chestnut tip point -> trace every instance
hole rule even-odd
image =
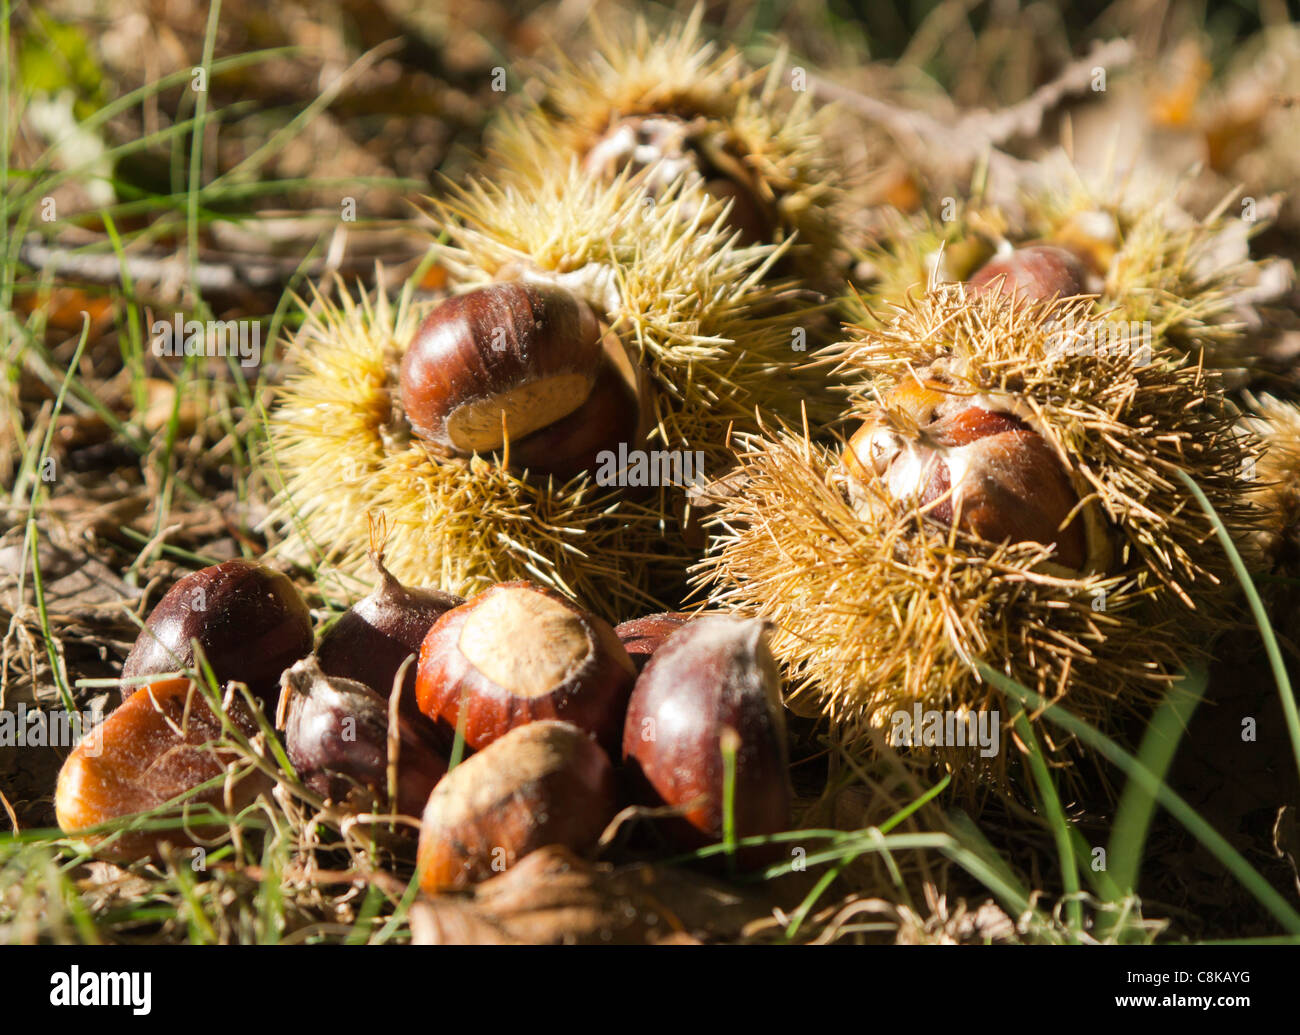
[[[676,841],[689,848],[717,842],[723,836],[724,753],[734,755],[735,772],[733,815],[738,838],[775,833],[787,828],[791,804],[787,737],[779,667],[767,644],[770,624],[763,620],[705,614],[671,634],[647,664],[633,689],[624,730],[621,754],[644,801],[679,808],[681,815],[660,825]],[[780,845],[738,851],[737,860],[745,866],[773,860]]]

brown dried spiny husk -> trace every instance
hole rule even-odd
[[[583,157],[607,131],[629,117],[665,115],[692,123],[692,137],[705,141],[707,149],[722,158],[773,218],[779,239],[795,236],[791,254],[801,277],[813,286],[831,290],[845,259],[841,237],[844,173],[829,141],[830,107],[815,108],[811,91],[796,82],[803,70],[791,67],[783,50],[765,69],[750,69],[735,47],[721,47],[701,37],[702,4],[664,33],[654,33],[642,17],[620,38],[598,33],[598,54],[586,61],[574,61],[560,54],[554,67],[539,69],[543,98],[526,112],[507,110],[489,134],[489,149],[511,175],[527,178],[548,173],[547,166]]]
[[[1150,322],[1153,342],[1196,357],[1203,349],[1206,363],[1227,369],[1250,363],[1249,329],[1260,322],[1257,306],[1285,290],[1293,271],[1284,260],[1251,258],[1250,239],[1267,226],[1266,208],[1260,207],[1254,222],[1241,218],[1237,190],[1224,195],[1210,212],[1197,216],[1182,206],[1189,179],[1153,178],[1140,186],[1122,181],[1086,182],[1068,170],[1025,196],[1028,234],[1068,246],[1092,261],[1100,277],[1099,306],[1115,311],[1115,318],[1137,323]]]
[[[745,490],[721,501],[709,555],[694,573],[713,605],[773,620],[772,648],[788,669],[793,707],[827,715],[845,741],[865,743],[901,709],[997,709],[1006,723],[1015,707],[979,676],[974,663],[980,660],[1101,727],[1155,699],[1223,623],[1229,572],[1209,522],[1175,473],[1184,469],[1198,482],[1230,528],[1248,527],[1252,511],[1243,498],[1242,469],[1254,446],[1234,429],[1231,409],[1204,370],[1160,356],[1147,363],[1127,349],[1084,355],[1059,347],[1059,329],[1088,320],[1087,299],[1013,307],[991,296],[971,301],[954,285],[900,305],[880,327],[861,328],[832,354],[859,381],[853,409],[859,417],[879,414],[877,401],[902,379],[941,372],[955,392],[976,394],[1015,413],[1026,413],[1103,516],[1116,546],[1115,563],[1105,572],[1069,573],[1049,563],[1051,548],[1032,543],[994,545],[923,521],[914,504],[889,498],[878,485],[859,486],[877,497],[871,507],[852,506],[837,453],[788,432],[743,437],[740,454]],[[1004,765],[1002,756],[985,764],[974,752],[945,749],[935,754],[965,775]],[[1045,723],[1038,732],[1052,752],[1063,744]]]
[[[1251,472],[1252,494],[1261,512],[1259,527],[1246,537],[1242,551],[1244,560],[1254,571],[1291,576],[1300,575],[1300,406],[1266,394],[1256,397],[1247,395],[1250,412],[1241,418],[1242,429],[1262,442],[1262,451]]]
[[[328,301],[318,295],[288,350],[291,369],[269,419],[269,463],[279,482],[275,518],[287,535],[282,551],[353,575],[365,572],[369,515],[382,512],[388,524],[387,564],[399,580],[469,595],[495,582],[526,578],[554,587],[613,620],[673,605],[692,555],[678,526],[685,513],[685,487],[662,487],[635,501],[583,474],[565,484],[517,477],[493,458],[442,459],[410,435],[396,392],[399,360],[431,305],[414,302],[409,283],[395,302],[384,295]],[[723,446],[729,422],[752,423],[755,410],[787,413],[805,392],[833,412],[826,378],[795,372],[804,357],[789,347],[798,304],[779,310],[772,303],[783,287],[762,277],[779,250],[770,246],[736,248],[714,205],[682,220],[675,191],[647,206],[636,191],[592,182],[572,168],[526,187],[472,186],[438,207],[451,242],[441,253],[463,288],[511,278],[559,284],[588,301],[649,371],[650,440],[645,450],[703,451],[706,474],[731,459]]]

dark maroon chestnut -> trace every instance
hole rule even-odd
[[[1086,274],[1082,264],[1071,251],[1052,245],[1030,245],[996,256],[983,265],[967,282],[968,292],[974,296],[992,292],[1030,302],[1077,295],[1083,292]]]
[[[307,606],[289,577],[249,560],[236,559],[196,571],[178,580],[153,610],[122,667],[123,679],[180,671],[194,666],[193,640],[197,640],[219,683],[233,681],[242,682],[269,707],[275,706],[281,673],[312,650],[312,624]],[[124,695],[136,692],[131,686],[123,686]]]
[[[386,699],[390,696],[397,673],[408,657],[417,657],[424,639],[434,622],[446,612],[464,603],[462,597],[437,590],[405,587],[384,567],[380,555],[372,552],[371,561],[381,579],[378,587],[346,612],[322,637],[316,652],[322,672],[365,684]],[[427,722],[415,703],[416,666],[413,662],[407,670],[400,699],[402,715],[409,721]]]
[[[316,659],[310,656],[291,667],[283,677],[288,700],[285,727],[286,753],[306,786],[328,800],[363,808],[388,802],[389,712],[386,700],[368,685],[323,673]],[[431,791],[447,771],[447,762],[425,728],[409,723],[399,714],[397,718],[397,810],[404,815],[420,816]]]
[[[653,655],[671,634],[693,619],[693,615],[683,612],[667,612],[645,616],[619,624],[614,630],[640,673]]]
[[[400,372],[401,401],[415,434],[458,456],[500,450],[507,434],[513,443],[577,411],[592,391],[604,356],[601,325],[590,306],[563,288],[509,282],[490,285],[444,301],[421,324],[403,359]]]
[[[591,852],[616,810],[616,783],[609,757],[588,735],[566,722],[540,721],[514,729],[451,771],[431,793],[422,820],[419,847],[421,887],[428,892],[464,887],[505,870],[529,853],[546,845],[561,845],[582,856]]]
[[[715,843],[724,837],[725,745],[729,740],[734,750],[733,818],[736,839],[780,832],[788,827],[791,803],[787,741],[778,667],[766,643],[767,625],[761,621],[711,615],[698,617],[671,634],[650,660],[634,686],[624,730],[623,758],[647,803],[682,808],[681,818],[663,824],[664,831],[689,848]],[[736,859],[744,865],[756,865],[785,856],[780,844],[739,851]]]
[[[455,729],[464,707],[464,740],[472,748],[481,749],[515,727],[541,719],[558,719],[573,723],[608,745],[616,746],[636,668],[610,625],[553,591],[523,580],[493,586],[438,619],[422,644],[417,677],[417,701],[422,713]]]

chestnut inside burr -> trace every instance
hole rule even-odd
[[[991,293],[1015,297],[1024,301],[1043,301],[1058,297],[1069,297],[1083,293],[1086,274],[1082,264],[1070,250],[1052,245],[1029,245],[992,258],[967,281],[968,292],[975,295]]]
[[[992,542],[1035,542],[1054,547],[1053,560],[1065,567],[1081,571],[1089,561],[1089,543],[1082,515],[1076,511],[1081,500],[1060,460],[1046,439],[1023,418],[996,408],[997,402],[944,393],[938,384],[903,383],[886,401],[915,423],[915,428],[898,427],[883,420],[866,422],[850,440],[843,465],[853,479],[875,479],[892,499],[913,502],[926,519],[948,527],[956,522],[961,529]]]
[[[710,196],[733,204],[727,222],[740,233],[742,244],[751,245],[770,239],[775,226],[741,161],[731,152],[736,148],[707,131],[707,122],[701,118],[689,120],[670,114],[631,115],[615,123],[587,152],[583,160],[584,171],[609,180],[624,174],[642,179],[651,197],[657,197],[681,177],[700,184]]]
[[[577,410],[590,394],[605,354],[599,320],[589,305],[563,288],[509,282],[480,288],[442,302],[422,323],[402,360],[400,375],[401,401],[413,431],[420,437],[454,453],[465,455],[499,449],[505,440],[526,437]]]

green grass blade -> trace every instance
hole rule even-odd
[[[1186,472],[1179,470],[1178,474],[1213,524],[1217,536],[1240,583],[1260,632],[1278,689],[1292,744],[1296,772],[1300,775],[1300,716],[1286,667],[1264,605],[1227,528],[1200,487]]]
[[[982,677],[1026,707],[1040,711],[1041,717],[1060,726],[1099,753],[1156,797],[1157,801],[1209,849],[1218,859],[1288,932],[1300,934],[1300,915],[1239,852],[1178,795],[1115,742],[1065,710],[982,663],[977,664]]]
[[[1055,842],[1061,868],[1063,889],[1066,896],[1071,928],[1076,932],[1082,932],[1082,905],[1079,898],[1080,883],[1071,831],[1072,826],[1066,816],[1040,745],[1022,707],[1018,709],[1013,721],[1016,730],[1026,748],[1026,757]]]
[[[1137,760],[1162,784],[1189,722],[1205,691],[1208,679],[1205,669],[1200,666],[1183,677],[1169,693],[1151,718],[1138,750]],[[1131,779],[1126,785],[1117,809],[1111,833],[1108,852],[1111,875],[1121,895],[1136,892],[1140,862],[1157,799],[1148,786]]]

